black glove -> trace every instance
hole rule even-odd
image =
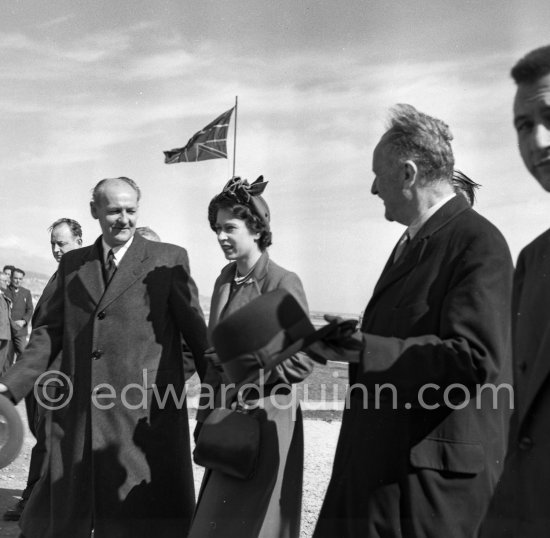
[[[315,342],[305,349],[306,352],[310,357],[318,362],[325,364],[328,360],[355,363],[359,362],[361,352],[364,346],[362,338],[361,332],[357,330],[357,320],[347,319],[347,320],[337,316],[325,315],[325,319],[333,326],[321,339]]]
[[[204,353],[204,357],[218,372],[223,373],[223,366],[216,353],[214,347],[209,347]]]

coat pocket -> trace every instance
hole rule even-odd
[[[433,438],[426,438],[411,449],[410,454],[410,463],[413,467],[466,474],[476,474],[484,470],[485,466],[485,453],[482,445],[478,443],[472,443],[453,440]]]

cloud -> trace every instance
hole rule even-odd
[[[22,238],[12,234],[8,235],[0,236],[0,247],[3,248],[8,248],[17,247],[23,243],[23,239]]]
[[[76,18],[76,14],[74,13],[70,14],[67,14],[35,24],[35,28],[42,30],[49,29],[55,26],[59,26]]]

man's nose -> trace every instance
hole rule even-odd
[[[534,141],[537,148],[550,148],[550,126],[542,123],[538,123],[535,127],[534,132]]]
[[[123,211],[120,213],[119,220],[124,223],[128,223],[129,219],[129,216],[127,212],[125,211]]]
[[[371,189],[371,193],[374,195],[377,195],[379,191],[378,190],[377,182],[377,178],[375,178],[372,185]]]

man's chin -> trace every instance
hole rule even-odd
[[[550,173],[540,173],[535,176],[537,180],[542,187],[546,192],[550,192]]]
[[[110,246],[115,247],[113,246],[118,246],[123,245],[131,239],[134,234],[134,230],[123,230],[116,234],[111,236]]]

